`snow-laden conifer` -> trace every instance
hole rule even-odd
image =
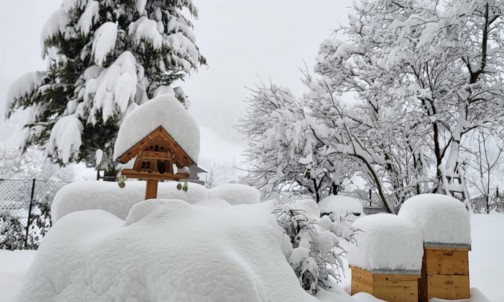
[[[45,148],[49,157],[62,164],[74,161],[84,161],[88,164],[95,165],[96,152],[103,152],[102,160],[96,169],[104,169],[111,175],[115,175],[112,154],[114,142],[120,123],[127,112],[156,95],[158,91],[163,91],[175,81],[183,78],[206,62],[195,43],[190,17],[197,17],[197,9],[190,0],[167,1],[163,0],[132,0],[126,1],[98,0],[65,0],[60,7],[50,16],[41,32],[42,55],[47,63],[47,70],[28,74],[18,79],[11,87],[7,97],[7,115],[20,108],[34,107],[32,119],[26,123],[27,131],[25,146],[36,145]],[[181,93],[179,100],[187,107],[187,100]]]

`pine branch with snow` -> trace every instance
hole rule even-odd
[[[190,0],[164,1],[157,0],[113,1],[80,0],[76,1],[63,1],[62,6],[50,16],[41,32],[42,54],[48,64],[48,70],[28,74],[22,77],[11,86],[7,99],[7,115],[21,108],[33,108],[33,119],[26,123],[27,135],[24,142],[25,146],[36,145],[46,149],[47,155],[56,162],[65,165],[71,162],[83,162],[107,170],[107,174],[115,175],[115,166],[112,156],[112,148],[121,121],[132,109],[153,97],[161,90],[173,92],[186,107],[186,100],[182,93],[167,89],[176,80],[183,79],[205,62],[195,42],[191,20],[186,16],[197,17],[197,9]],[[105,153],[99,166],[95,160],[96,149]]]

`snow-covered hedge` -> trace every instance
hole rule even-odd
[[[410,221],[418,227],[423,234],[423,239],[426,244],[446,244],[467,245],[471,244],[470,218],[469,213],[462,202],[450,196],[438,194],[422,194],[410,198],[403,204],[398,215]]]
[[[356,245],[349,246],[349,264],[370,271],[386,271],[395,270],[420,272],[422,264],[423,248],[423,244],[421,231],[414,225],[406,220],[395,215],[382,213],[364,217],[356,221],[353,226],[362,230],[355,235]]]
[[[319,301],[302,289],[286,258],[285,237],[272,212],[277,205],[273,202],[249,205],[219,207],[192,205],[181,200],[158,200],[143,201],[131,207],[126,222],[103,210],[96,210],[73,212],[60,219],[45,238],[26,277],[18,302],[73,301],[158,301],[162,302],[191,301],[247,302],[264,301]],[[321,291],[331,301],[353,301],[345,293],[333,294]]]
[[[141,181],[128,181],[123,189],[119,188],[116,182],[83,181],[68,184],[59,190],[54,199],[51,210],[53,222],[55,222],[65,215],[72,212],[86,210],[101,209],[113,214],[122,219],[125,219],[131,207],[135,204],[144,200],[145,192],[145,182]],[[158,198],[163,199],[180,199],[192,204],[197,201],[202,203],[209,198],[216,199],[223,199],[233,205],[240,204],[251,204],[258,203],[260,194],[257,189],[248,186],[236,184],[229,184],[218,186],[210,190],[201,185],[193,183],[189,183],[189,190],[186,192],[177,190],[176,187],[177,182],[160,182],[158,185]]]
[[[319,201],[318,206],[320,210],[320,215],[328,215],[332,220],[336,220],[338,215],[342,215],[346,217],[351,221],[355,221],[359,217],[364,215],[362,203],[359,199],[354,198],[346,196],[335,195],[331,195],[326,197]]]

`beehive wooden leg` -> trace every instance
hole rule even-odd
[[[158,184],[158,180],[148,179],[147,181],[146,188],[145,199],[153,199],[157,198]]]

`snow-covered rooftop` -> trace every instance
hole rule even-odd
[[[200,137],[199,128],[197,124],[178,100],[173,95],[165,94],[156,97],[143,104],[132,111],[126,116],[119,130],[114,149],[114,158],[118,158],[128,150],[158,127],[162,126],[172,137],[192,160],[197,164],[200,148]]]
[[[370,271],[385,271],[396,270],[410,272],[420,273],[422,263],[423,249],[422,235],[419,229],[413,224],[402,218],[392,214],[380,214],[368,215],[354,222],[353,226],[362,230],[355,235],[356,245],[349,245],[349,264]]]
[[[443,245],[447,244],[466,245],[471,245],[471,234],[469,213],[464,206],[462,202],[450,196],[439,194],[421,194],[410,198],[403,204],[398,215],[410,221],[418,227],[423,232],[423,239],[426,244],[439,244]]]

